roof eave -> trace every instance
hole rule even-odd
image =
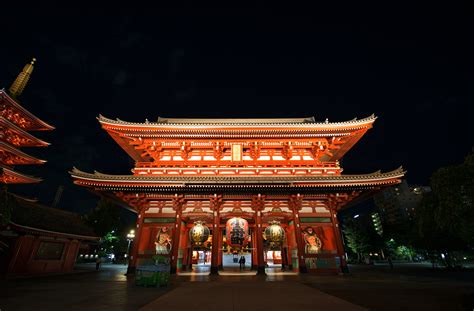
[[[55,128],[56,127],[50,125],[39,118],[20,105],[12,98],[3,90],[4,89],[0,90],[0,99],[2,99],[2,96],[14,107],[19,110],[32,120],[36,122],[39,126],[40,127],[30,129],[28,130],[35,131],[45,131],[54,130]]]

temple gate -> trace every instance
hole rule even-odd
[[[338,211],[348,204],[368,197],[381,188],[399,183],[404,172],[401,168],[385,173],[377,172],[359,175],[343,175],[339,161],[345,154],[372,126],[376,118],[372,115],[364,119],[341,122],[316,122],[314,118],[272,119],[179,119],[159,118],[157,122],[134,123],[98,117],[100,124],[110,135],[136,162],[132,175],[110,175],[97,172],[87,173],[74,168],[71,172],[74,182],[119,202],[123,206],[137,213],[136,236],[130,258],[129,271],[133,272],[136,266],[148,262],[155,253],[170,257],[173,273],[191,268],[196,250],[202,250],[211,260],[211,273],[217,273],[223,267],[223,254],[247,254],[258,273],[265,273],[265,266],[271,254],[273,264],[281,264],[283,268],[300,272],[337,273],[346,271],[344,248],[337,216]],[[198,234],[204,230],[201,226],[198,232],[192,228],[198,222],[208,228],[210,234],[206,240]],[[226,227],[227,221],[236,218],[234,227]],[[264,230],[273,224],[272,233]],[[234,234],[229,242],[229,229]]]

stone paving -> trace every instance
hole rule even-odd
[[[188,282],[173,290],[140,309],[140,311],[167,310],[202,310],[217,311],[227,310],[242,311],[246,310],[263,311],[269,311],[292,310],[297,311],[310,310],[355,311],[368,309],[363,308],[294,281],[280,282],[266,282],[264,278],[260,280],[255,276],[248,279],[216,282],[208,282],[204,283]]]
[[[419,265],[396,266],[394,270],[381,266],[350,266],[351,274],[343,276],[325,276],[280,274],[272,271],[266,276],[244,275],[227,270],[227,275],[216,276],[200,275],[189,275],[173,276],[170,286],[162,288],[146,288],[134,286],[133,278],[125,277],[126,265],[104,265],[99,272],[95,271],[93,265],[80,266],[83,270],[76,274],[7,280],[0,280],[0,311],[21,310],[55,310],[80,311],[101,310],[218,310],[320,310],[324,309],[337,310],[407,310],[474,310],[474,270],[456,271],[432,270]]]

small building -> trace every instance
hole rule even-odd
[[[17,196],[10,195],[14,202],[9,223],[0,230],[0,277],[11,277],[25,275],[69,272],[73,270],[79,251],[84,248],[88,248],[92,244],[97,244],[100,238],[96,237],[92,230],[84,224],[80,216],[74,213],[44,206],[33,200]]]

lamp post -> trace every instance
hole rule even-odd
[[[127,249],[127,255],[129,258],[130,245],[133,240],[135,236],[135,230],[131,230],[127,235],[128,246]]]

